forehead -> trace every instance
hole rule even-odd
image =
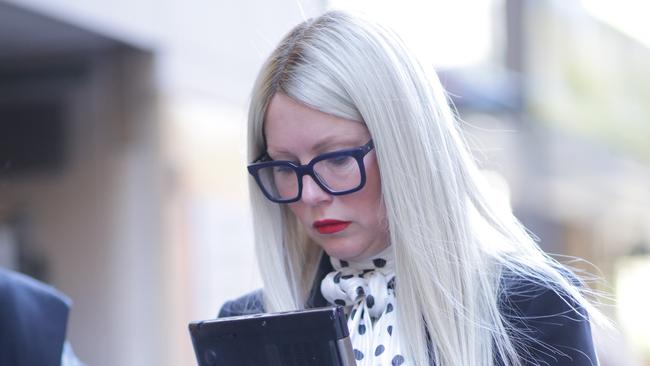
[[[264,129],[268,151],[313,151],[328,145],[349,144],[357,144],[364,143],[370,138],[370,134],[363,123],[334,116],[308,107],[281,93],[276,93],[271,100],[266,115]]]

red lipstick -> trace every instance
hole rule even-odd
[[[322,220],[314,221],[313,226],[319,233],[324,234],[331,234],[339,232],[345,229],[349,226],[350,222],[343,221],[330,219],[326,219]]]

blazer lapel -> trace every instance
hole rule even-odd
[[[326,299],[322,295],[320,288],[321,282],[327,274],[334,270],[330,262],[330,257],[323,251],[318,268],[315,274],[310,293],[306,302],[305,307],[308,308],[324,307],[329,305]]]

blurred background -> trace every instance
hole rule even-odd
[[[333,0],[151,1],[0,0],[0,264],[54,285],[74,299],[67,335],[80,359],[90,365],[195,365],[186,323],[215,316],[224,301],[261,286],[253,253],[247,191],[245,145],[247,96],[263,60],[289,29],[304,19],[334,8],[361,11],[397,29],[421,56],[432,63],[452,97],[477,157],[495,181],[508,191],[513,210],[549,253],[585,258],[572,264],[603,279],[590,285],[610,296],[602,308],[617,323],[621,333],[595,330],[602,365],[650,365],[650,103],[650,6],[639,0],[485,0],[423,1]]]

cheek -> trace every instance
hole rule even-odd
[[[287,206],[291,213],[295,216],[298,221],[304,224],[305,224],[304,218],[305,214],[306,211],[304,206],[300,201],[296,202],[287,204]]]

